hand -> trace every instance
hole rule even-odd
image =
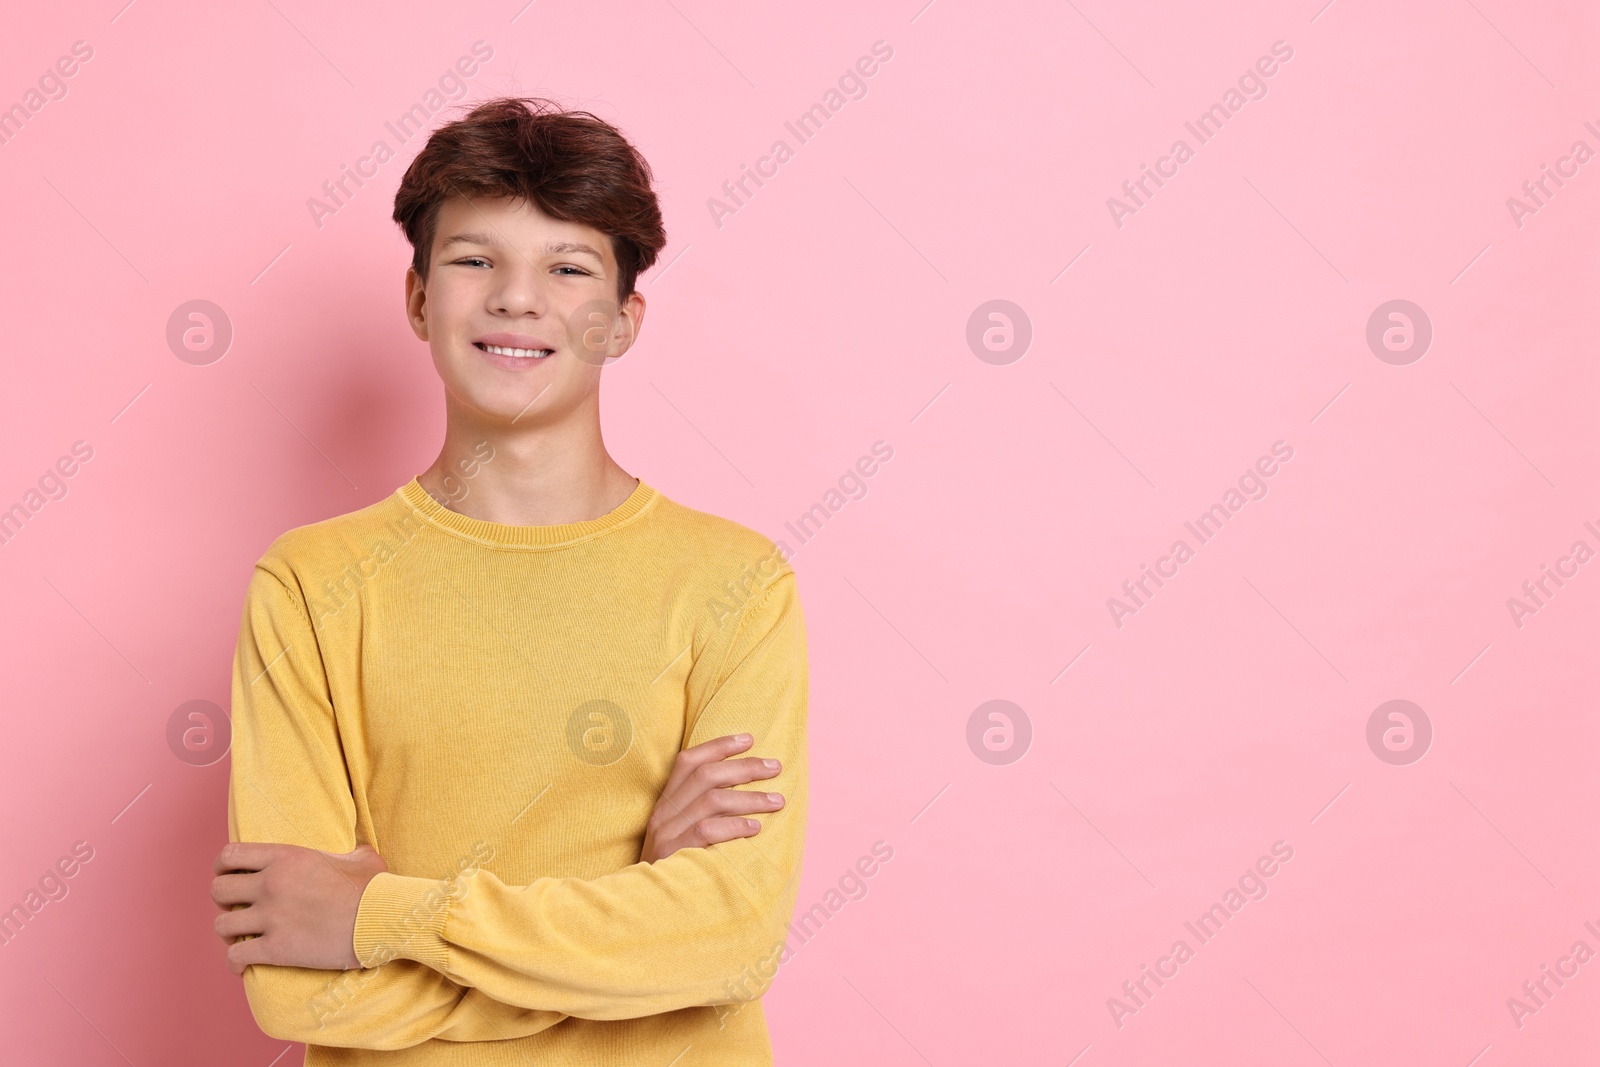
[[[759,834],[760,823],[740,816],[751,813],[776,811],[783,806],[784,798],[778,794],[735,789],[731,786],[776,776],[782,769],[778,761],[757,758],[727,759],[731,755],[748,749],[754,741],[749,733],[718,738],[679,752],[663,793],[648,821],[641,862],[653,863],[683,848],[700,847]]]
[[[353,937],[359,903],[369,880],[388,869],[383,859],[370,845],[362,844],[350,853],[338,854],[286,844],[230,843],[217,855],[211,896],[225,911],[215,919],[215,931],[228,945],[227,958],[230,971],[239,975],[252,963],[348,971],[361,965],[354,952]]]

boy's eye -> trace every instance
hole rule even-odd
[[[571,275],[587,276],[591,272],[568,264],[555,268],[556,272]],[[455,262],[462,264],[491,266],[487,260],[482,257],[465,257]]]

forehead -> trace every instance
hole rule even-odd
[[[493,199],[456,197],[441,203],[435,232],[434,245],[437,252],[459,250],[470,245],[513,248],[524,252],[537,251],[578,254],[594,252],[609,266],[614,260],[611,242],[603,232],[585,223],[554,219],[529,200],[499,198]]]

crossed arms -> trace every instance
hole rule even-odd
[[[228,948],[230,966],[240,972],[257,1024],[271,1036],[321,1045],[392,1049],[431,1040],[498,1041],[538,1033],[567,1017],[623,1019],[736,1000],[727,981],[780,944],[795,900],[805,824],[805,635],[794,576],[787,572],[744,606],[728,637],[712,642],[684,750],[650,821],[642,862],[598,878],[540,878],[525,886],[508,885],[481,867],[444,881],[393,874],[357,839],[356,812],[316,635],[290,582],[258,567],[247,598],[234,671],[233,775],[230,790],[230,845],[219,858],[213,897],[226,908],[216,925],[224,940],[254,934]],[[788,809],[765,820],[758,834],[737,825],[746,814],[775,811],[756,793],[729,786],[771,776],[757,761],[726,758],[748,746],[725,737],[731,731],[753,734],[773,759]],[[283,765],[298,768],[295,789],[272,777]]]

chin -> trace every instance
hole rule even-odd
[[[518,390],[481,386],[464,394],[469,400],[469,406],[485,420],[506,423],[516,422],[522,426],[543,421],[564,407],[562,400],[565,394],[560,383],[547,383],[542,393],[537,390]]]

